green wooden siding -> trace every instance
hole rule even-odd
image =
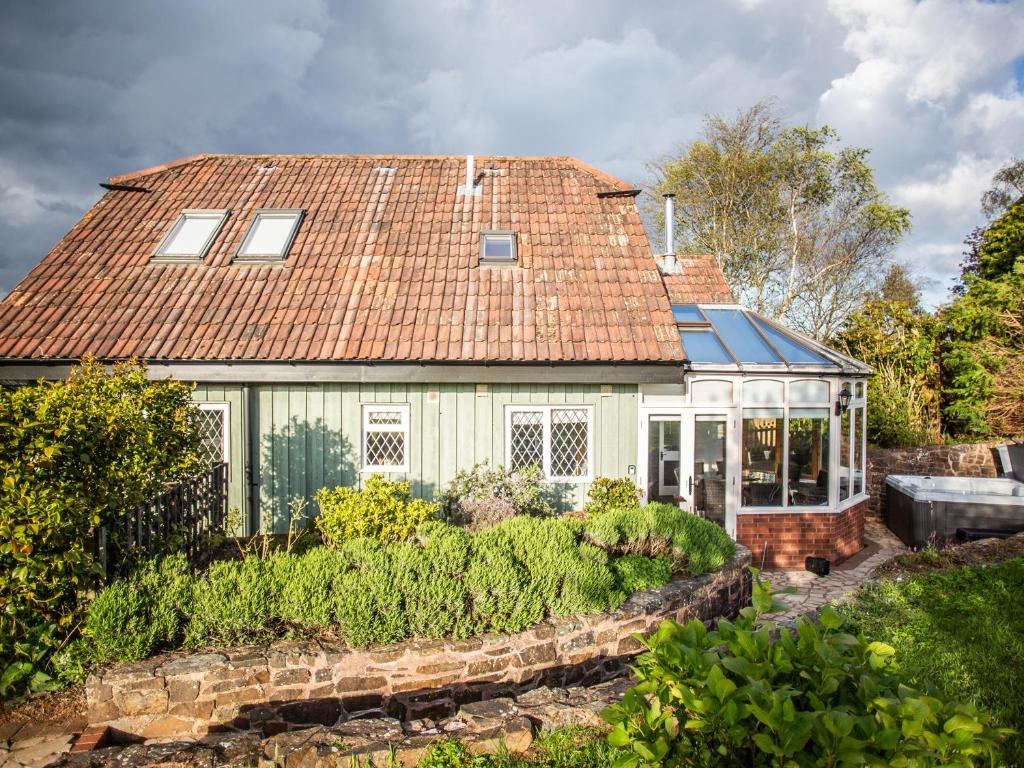
[[[251,416],[259,486],[259,511],[264,528],[277,532],[287,531],[290,505],[295,498],[307,501],[307,513],[316,513],[312,500],[319,487],[356,484],[361,464],[361,405],[365,403],[404,403],[410,406],[410,472],[390,477],[409,480],[416,495],[429,499],[449,482],[457,471],[488,459],[493,465],[505,463],[504,408],[510,404],[574,404],[594,406],[593,458],[595,475],[622,476],[636,463],[637,385],[615,385],[611,394],[601,395],[600,385],[490,385],[487,394],[480,395],[473,384],[392,384],[254,385]],[[582,484],[564,485],[563,507],[569,509],[582,507],[587,486]]]

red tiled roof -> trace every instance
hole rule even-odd
[[[670,299],[673,304],[705,303],[712,304],[731,304],[735,300],[713,253],[712,254],[677,256],[678,273],[662,276]]]
[[[110,190],[0,304],[0,359],[72,359],[91,354],[104,359],[207,360],[542,362],[678,361],[683,357],[665,292],[634,201],[630,196],[598,196],[599,192],[628,190],[628,185],[571,158],[476,158],[480,196],[457,196],[466,169],[463,157],[201,155],[110,179],[112,183],[143,186],[148,192]],[[307,212],[285,261],[274,265],[232,264],[232,257],[259,208],[302,208]],[[151,263],[151,255],[184,208],[231,209],[202,264]],[[487,229],[510,229],[518,232],[518,267],[479,267],[479,233]],[[720,301],[720,286],[703,267],[685,301]]]

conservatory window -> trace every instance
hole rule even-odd
[[[782,408],[746,408],[743,412],[742,447],[742,481],[741,490],[743,506],[779,507],[783,506],[783,469],[781,460],[784,448],[784,413]]]
[[[784,402],[783,383],[777,380],[765,379],[755,379],[744,382],[743,387],[743,402],[750,404],[780,404]]]
[[[864,463],[865,409],[862,404],[851,407],[853,443],[853,456],[854,460],[852,469],[853,485],[853,493],[856,495],[864,492],[864,482],[865,468]]]
[[[845,413],[840,415],[840,445],[839,468],[839,500],[843,501],[849,498],[851,493],[851,459],[852,447],[851,432],[852,408]],[[849,390],[850,386],[849,382],[844,382],[840,388]]]
[[[733,403],[733,384],[726,380],[710,380],[699,380],[692,383],[691,388],[691,401],[695,403]]]
[[[409,405],[378,404],[380,405],[363,405],[363,471],[371,471],[408,472],[409,416]]]
[[[826,404],[830,401],[828,381],[805,379],[790,382],[789,389],[789,404]]]
[[[553,406],[523,406],[509,408],[506,417],[506,454],[509,466],[515,470],[537,464],[550,481],[582,481],[591,477],[592,408],[585,406],[557,407]]]
[[[789,414],[788,477],[791,504],[795,506],[822,506],[828,504],[829,486],[829,428],[830,412],[828,407],[815,408],[791,408]]]

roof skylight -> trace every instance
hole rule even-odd
[[[481,233],[481,242],[480,259],[481,263],[514,263],[517,259],[517,249],[516,234],[511,231],[489,231]]]
[[[748,367],[767,366],[774,368],[809,366],[861,371],[865,369],[863,365],[839,353],[828,350],[773,322],[739,306],[681,304],[671,306],[685,356],[691,364],[713,366],[723,365]]]
[[[236,254],[236,260],[249,260],[262,261],[283,259],[292,243],[303,214],[302,209],[263,209],[258,211]]]
[[[156,250],[154,258],[165,259],[201,260],[205,255],[228,214],[228,210],[184,210]]]

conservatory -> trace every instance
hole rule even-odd
[[[686,359],[682,385],[651,384],[640,387],[638,481],[647,499],[676,503],[724,526],[728,532],[754,550],[755,561],[770,544],[777,550],[773,562],[783,563],[781,541],[802,536],[799,549],[841,556],[814,538],[840,535],[823,523],[866,499],[865,476],[866,380],[870,367],[739,306],[680,304],[672,308]],[[807,517],[824,512],[827,518]]]

